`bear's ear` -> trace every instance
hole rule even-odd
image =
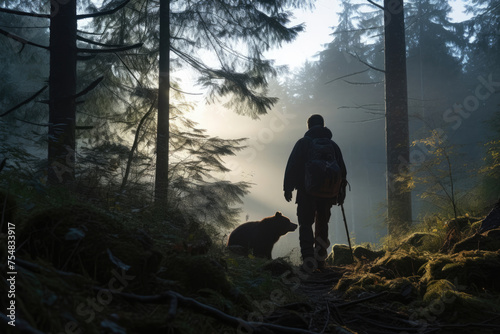
[[[276,212],[275,216],[277,217],[281,217],[282,216],[281,212]]]

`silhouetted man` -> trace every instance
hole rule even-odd
[[[331,207],[335,204],[342,205],[345,199],[346,177],[347,172],[341,151],[337,144],[331,140],[332,132],[324,126],[324,120],[322,116],[317,114],[312,116],[307,120],[308,129],[303,138],[298,140],[291,153],[287,163],[284,179],[284,194],[286,201],[290,202],[292,198],[292,191],[297,190],[296,198],[300,246],[304,269],[311,271],[317,268],[323,268],[330,242],[328,238],[328,225],[331,214]],[[310,164],[313,158],[312,153],[316,154],[316,146],[318,142],[322,144],[328,154],[333,159],[340,178],[335,190],[327,194],[322,193],[318,194],[311,191],[309,186],[310,180],[306,180],[306,175],[311,178]],[[311,228],[315,223],[315,233]]]

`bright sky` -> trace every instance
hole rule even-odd
[[[337,26],[337,13],[341,10],[340,5],[340,1],[328,0],[316,0],[314,11],[306,10],[295,10],[295,19],[293,19],[291,26],[302,23],[306,23],[306,30],[300,34],[293,43],[285,44],[279,49],[266,54],[269,58],[277,60],[277,65],[287,65],[292,69],[300,67],[306,60],[314,60],[314,56],[323,49],[324,44],[329,43],[333,39],[330,35],[333,31],[332,27]]]
[[[267,56],[272,59],[276,59],[278,65],[289,65],[290,69],[298,68],[307,60],[314,60],[317,53],[323,50],[325,44],[331,42],[333,38],[331,35],[333,31],[332,27],[337,26],[337,13],[341,11],[340,1],[336,0],[316,0],[314,11],[306,10],[295,10],[295,18],[292,22],[293,25],[306,22],[306,31],[301,33],[293,43],[283,45],[280,49],[270,52]],[[450,4],[453,10],[452,17],[452,21],[461,21],[469,17],[463,13],[465,0],[451,0]],[[376,0],[375,2],[382,4],[382,0]]]

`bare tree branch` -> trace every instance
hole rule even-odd
[[[385,10],[384,7],[378,4],[371,0],[367,0],[368,2],[382,10]]]
[[[43,14],[26,12],[8,9],[6,8],[0,8],[0,12],[17,15],[24,16],[34,17],[41,18],[50,18],[50,14]]]
[[[77,48],[77,52],[82,53],[89,53],[93,54],[104,53],[112,53],[125,51],[133,49],[142,47],[143,43],[138,43],[132,45],[120,47],[105,49],[95,49]]]
[[[0,34],[2,34],[9,38],[10,38],[22,44],[24,49],[24,45],[30,45],[48,50],[49,48],[50,47],[39,44],[31,42],[19,36],[2,29],[0,29]]]
[[[25,120],[26,119],[15,118],[15,120],[28,124],[36,126],[44,127],[48,127],[51,125],[48,123],[38,123]]]
[[[94,81],[87,87],[83,90],[75,95],[74,97],[75,99],[82,96],[86,94],[92,90],[97,87],[97,85],[105,78],[102,76],[100,77]]]
[[[367,62],[362,60],[357,54],[350,54],[355,57],[356,57],[358,61],[372,69],[379,72],[385,73],[385,70],[378,68],[372,65]]]
[[[157,103],[157,99],[155,99],[148,111],[144,114],[139,123],[135,132],[133,144],[129,152],[125,172],[120,189],[120,194],[122,194],[127,184],[129,175],[133,160],[134,154],[136,150],[139,143],[139,138],[142,126],[151,113],[155,110],[155,106]]]
[[[122,47],[125,45],[111,45],[103,43],[102,43],[77,35],[77,40],[78,40],[91,44],[99,46],[108,47]]]
[[[357,72],[342,76],[329,81],[325,83],[325,85],[344,78],[352,76],[363,73],[368,71],[368,69],[367,69]]]
[[[24,105],[32,101],[33,100],[45,90],[48,86],[45,86],[29,98],[15,106],[4,113],[2,114],[0,114],[0,117],[6,116],[8,114],[14,111]]]
[[[116,7],[112,9],[100,12],[99,12],[88,14],[77,15],[77,20],[85,19],[89,18],[93,18],[108,15],[113,14],[124,7],[128,4],[130,0],[126,0],[124,1]]]

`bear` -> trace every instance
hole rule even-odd
[[[263,258],[272,259],[271,254],[274,245],[279,239],[283,235],[296,230],[298,225],[293,223],[286,217],[281,214],[281,212],[277,212],[274,216],[267,217],[259,221],[247,222],[237,227],[229,236],[227,244],[228,248],[233,250],[242,249],[245,255],[252,251],[254,256]]]

